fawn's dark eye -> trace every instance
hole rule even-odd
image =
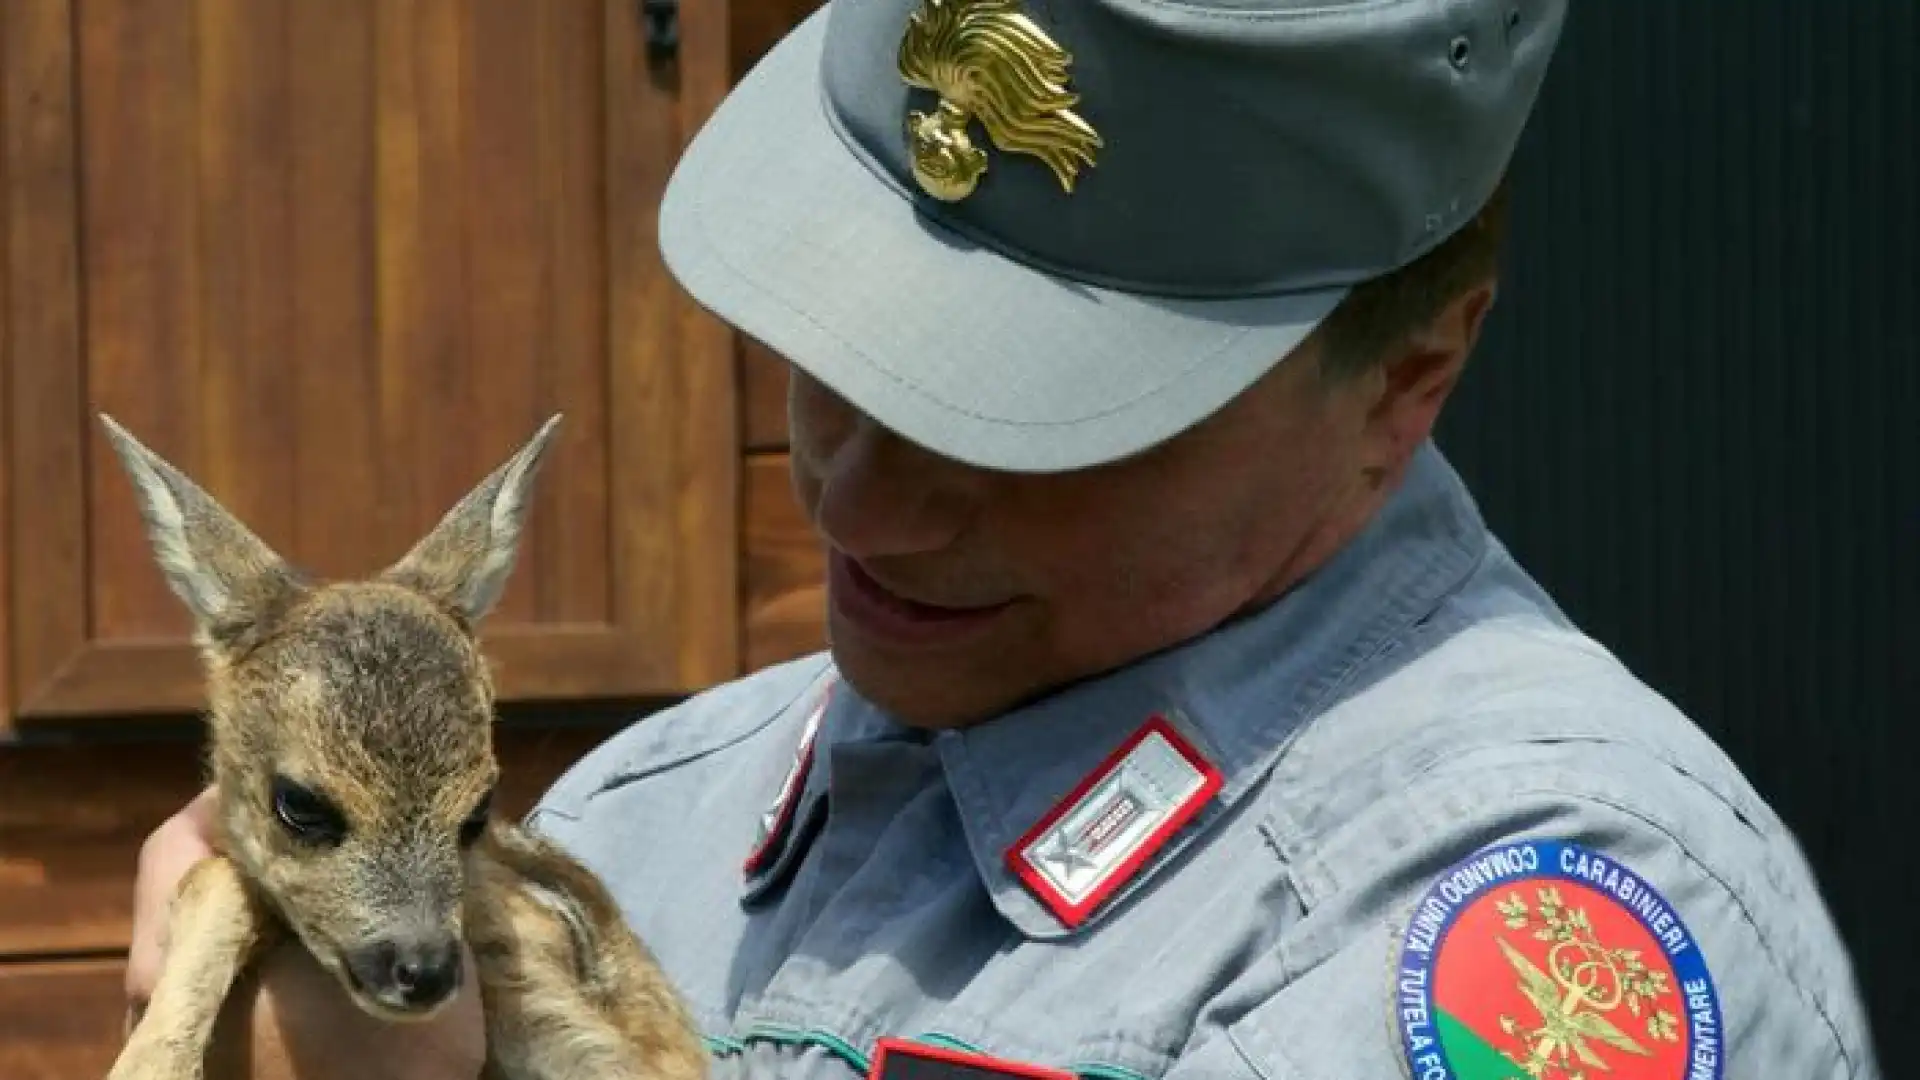
[[[282,776],[276,776],[272,782],[272,798],[275,815],[291,836],[304,842],[320,844],[334,844],[343,839],[347,831],[347,825],[340,811],[321,795]]]
[[[491,811],[494,794],[491,788],[478,802],[461,825],[459,837],[462,845],[470,845],[476,842],[484,831]]]

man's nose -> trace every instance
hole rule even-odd
[[[818,525],[831,541],[857,559],[935,551],[947,546],[966,526],[977,496],[964,468],[926,451],[867,421],[828,458],[819,480]]]

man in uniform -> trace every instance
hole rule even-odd
[[[1428,435],[1494,300],[1506,170],[1563,26],[1565,0],[835,0],[784,40],[735,90],[678,166],[660,220],[664,256],[695,298],[790,361],[794,488],[828,547],[831,651],[750,675],[634,725],[577,763],[531,816],[603,876],[689,1001],[720,1074],[817,1078],[1021,1075],[1120,1078],[1877,1078],[1849,961],[1793,836],[1704,734],[1568,621],[1492,535]],[[472,1014],[455,1009],[428,1031],[372,1032],[310,969],[269,970],[263,1026],[320,1060],[335,1047],[402,1077],[472,1076]],[[190,811],[156,833],[143,858],[133,994],[151,981],[163,895],[203,843]]]

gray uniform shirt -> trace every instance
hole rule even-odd
[[[1341,556],[1268,611],[970,730],[924,734],[897,726],[836,679],[827,656],[794,661],[717,688],[620,733],[563,776],[531,818],[609,882],[632,922],[685,994],[715,1056],[715,1075],[842,1079],[866,1074],[889,1038],[1098,1078],[1352,1078],[1521,1076],[1529,1059],[1542,1077],[1877,1078],[1850,965],[1794,838],[1716,746],[1565,618],[1488,533],[1457,476],[1429,445],[1384,513]]]

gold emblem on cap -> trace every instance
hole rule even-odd
[[[1064,190],[1071,193],[1082,162],[1091,165],[1102,138],[1072,108],[1080,98],[1065,88],[1072,57],[1017,8],[1017,0],[925,0],[911,17],[898,51],[899,74],[909,85],[937,92],[940,101],[933,111],[910,110],[907,125],[913,174],[923,189],[942,201],[958,201],[970,195],[987,167],[987,152],[973,144],[968,132],[969,121],[978,119],[996,148],[1035,155],[1051,168]]]

